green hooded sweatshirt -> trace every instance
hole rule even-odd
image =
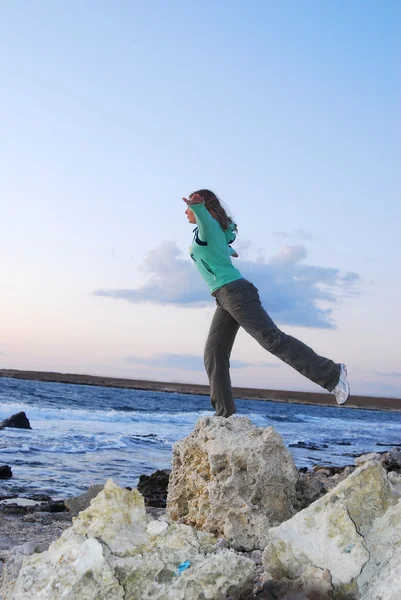
[[[208,286],[211,294],[221,287],[236,280],[243,278],[239,270],[234,267],[231,260],[231,255],[235,253],[230,244],[234,242],[236,235],[234,231],[236,227],[234,223],[230,223],[228,229],[224,231],[221,226],[212,216],[206,208],[204,204],[194,204],[189,206],[195,215],[197,226],[194,230],[194,236],[190,250],[190,255],[203,278]]]

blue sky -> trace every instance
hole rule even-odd
[[[3,368],[51,370],[162,380],[206,383],[201,357],[214,306],[187,255],[192,236],[181,197],[200,187],[210,187],[224,200],[239,226],[237,266],[258,286],[265,306],[280,327],[310,345],[319,353],[347,364],[354,393],[401,397],[401,362],[400,203],[401,7],[398,2],[238,1],[46,2],[2,3],[0,25],[0,145],[1,251],[0,308],[3,320],[0,342],[0,363]],[[264,351],[250,338],[240,331],[232,355],[232,378],[235,385],[318,391],[317,387]]]

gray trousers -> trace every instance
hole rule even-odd
[[[229,371],[231,350],[239,327],[243,327],[264,348],[288,364],[306,377],[329,391],[333,390],[339,381],[340,373],[340,365],[318,355],[308,346],[278,329],[261,304],[257,288],[244,278],[220,287],[215,293],[217,308],[213,318],[205,348],[204,359],[206,371],[209,379],[211,402],[217,416],[228,417],[236,412]]]

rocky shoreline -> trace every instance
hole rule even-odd
[[[0,497],[0,590],[3,583],[3,595],[15,582],[25,557],[43,552],[71,526],[74,517],[89,507],[91,502],[103,489],[103,485],[95,485],[90,488],[86,494],[63,501],[53,501],[50,497],[43,495],[27,497]],[[296,472],[295,496],[292,501],[295,513],[299,513],[326,495],[349,477],[357,469],[369,461],[379,464],[388,473],[401,473],[401,451],[395,448],[388,452],[376,453],[355,458],[354,464],[342,468],[318,464],[312,469],[301,468]],[[263,564],[263,548],[265,544],[255,544],[261,548],[245,547],[246,543],[233,543],[233,539],[229,540],[220,534],[216,546],[218,551],[233,547],[237,555],[253,562],[255,568],[252,593],[248,590],[245,599],[274,600],[284,599],[291,600],[320,600],[337,597],[328,592],[325,596],[320,585],[320,595],[308,594],[307,587],[284,578],[280,578],[276,581],[266,576]],[[167,490],[170,481],[170,496],[174,496],[170,470],[157,471],[150,476],[142,475],[138,484],[138,489],[143,496],[148,517],[157,520],[152,522],[189,523],[187,514],[175,514],[172,522],[171,497],[170,501],[170,517],[166,512]],[[341,596],[349,599],[360,597],[352,594]],[[0,591],[0,598],[4,600],[10,596],[2,596]],[[178,478],[182,482],[183,477],[181,471]],[[219,526],[215,524],[212,529],[218,530]],[[283,515],[278,521],[287,520]],[[192,524],[198,528],[201,522]],[[262,527],[259,520],[256,527]],[[283,468],[282,461],[279,469]]]

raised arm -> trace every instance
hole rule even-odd
[[[190,199],[183,198],[184,201],[193,212],[194,213],[199,232],[199,238],[206,243],[213,234],[216,224],[215,220],[206,208],[204,203],[204,199],[198,194],[194,194]]]

